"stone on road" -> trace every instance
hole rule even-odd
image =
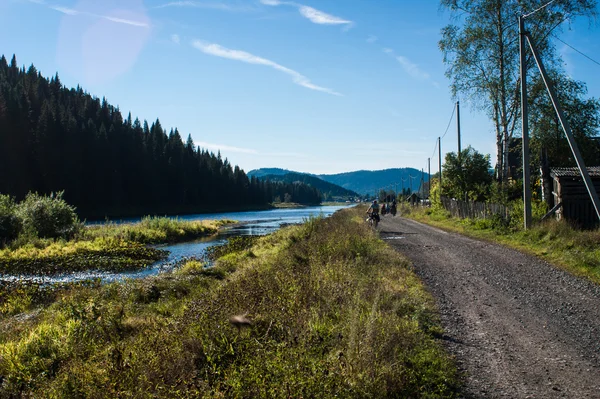
[[[573,276],[535,257],[501,246],[446,232],[405,218],[388,216],[383,218],[378,228],[381,238],[410,259],[416,271],[436,300],[445,332],[443,339],[447,348],[455,357],[465,385],[459,395],[468,398],[600,398],[600,287],[584,279]]]

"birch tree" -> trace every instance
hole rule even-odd
[[[497,179],[502,182],[506,180],[508,172],[508,154],[509,142],[520,125],[519,116],[520,112],[519,47],[518,16],[534,12],[527,19],[527,28],[546,64],[556,70],[561,70],[561,61],[552,43],[552,35],[558,35],[562,28],[576,17],[595,17],[597,13],[597,0],[441,0],[442,9],[449,10],[454,22],[442,29],[442,37],[439,43],[444,62],[447,66],[446,75],[451,81],[451,91],[454,98],[461,96],[469,100],[473,107],[486,112],[493,123],[496,137],[497,155],[496,163]],[[527,59],[528,71],[533,71],[533,60],[530,55]]]

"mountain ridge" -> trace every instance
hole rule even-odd
[[[279,168],[261,168],[249,171],[247,176],[253,176],[257,177],[261,176],[293,173],[317,177],[328,182],[339,186],[345,189],[350,190],[362,195],[373,195],[381,189],[392,190],[400,192],[403,189],[409,189],[414,192],[419,189],[422,176],[425,182],[429,180],[429,175],[414,168],[392,168],[377,170],[361,170],[346,172],[335,174],[320,174],[318,175]]]

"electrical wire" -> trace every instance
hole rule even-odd
[[[445,133],[441,136],[442,140],[448,132],[449,129],[453,119],[455,111],[456,111],[456,107],[453,107],[453,111],[449,121]]]
[[[552,37],[564,44],[581,55],[588,59],[596,64],[600,65],[600,62],[597,61],[593,59],[587,55],[562,40],[555,35],[553,34],[551,34]]]
[[[527,14],[523,15],[523,18],[526,18],[530,16],[547,7],[556,1],[557,0],[553,0],[549,2],[535,10]]]
[[[430,158],[433,159],[438,145],[438,139],[437,141],[436,139],[435,144],[432,154]]]

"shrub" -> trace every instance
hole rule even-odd
[[[0,195],[0,247],[3,246],[17,238],[22,229],[22,224],[16,214],[16,205],[13,199],[9,195]]]
[[[16,206],[16,214],[21,221],[25,233],[44,238],[67,238],[71,237],[81,228],[81,224],[78,220],[74,207],[66,203],[63,198],[63,191],[56,194],[53,193],[49,196],[42,196],[35,193],[29,193],[25,199]]]

